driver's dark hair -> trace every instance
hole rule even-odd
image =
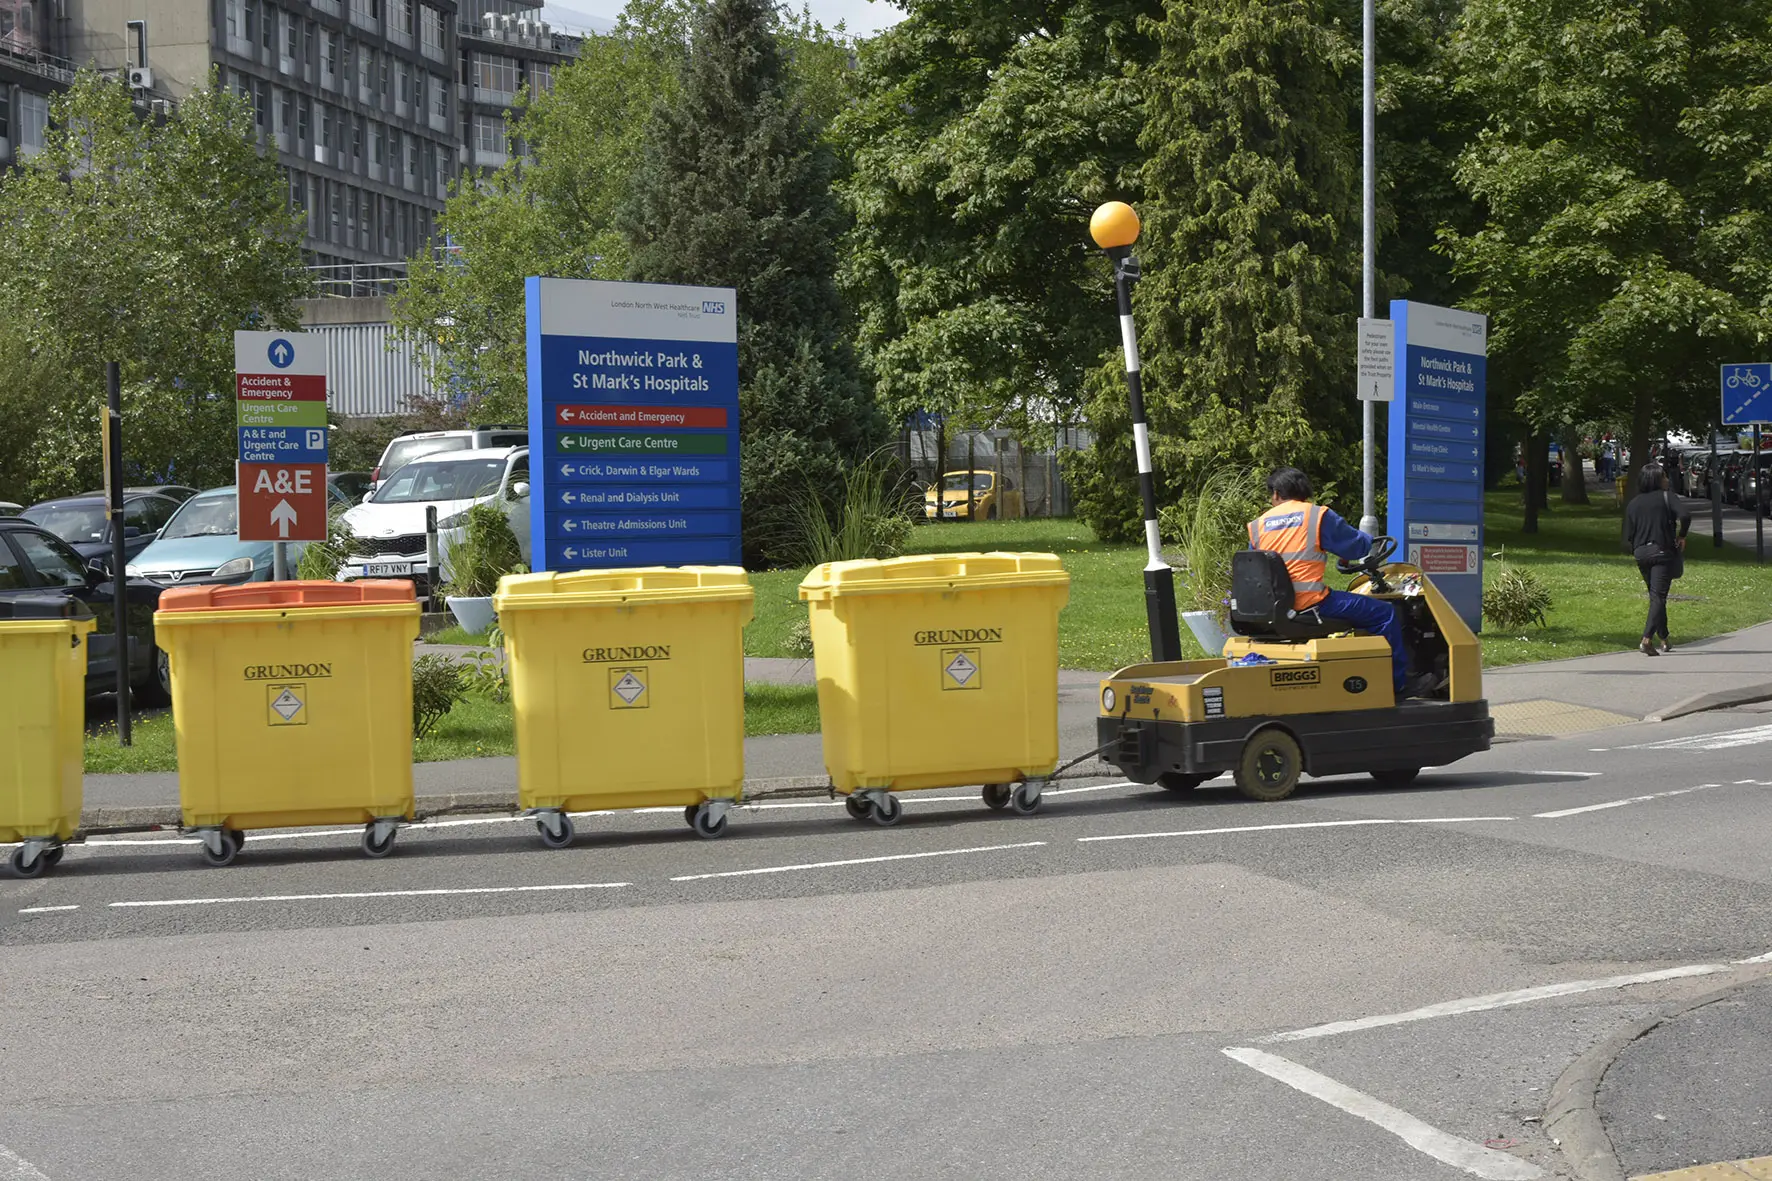
[[[1653,461],[1643,465],[1640,470],[1637,485],[1637,491],[1641,494],[1653,493],[1662,490],[1665,474],[1659,463]]]
[[[1305,473],[1295,467],[1281,467],[1274,470],[1266,479],[1266,486],[1270,493],[1280,496],[1282,500],[1293,501],[1310,501],[1313,491],[1309,478]]]

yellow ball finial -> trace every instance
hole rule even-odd
[[[1141,226],[1138,216],[1128,204],[1118,201],[1111,201],[1099,206],[1093,213],[1090,224],[1090,233],[1097,246],[1106,250],[1130,247],[1137,241]]]

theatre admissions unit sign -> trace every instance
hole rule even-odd
[[[565,571],[588,568],[741,564],[735,292],[731,289],[530,277],[527,281],[527,351],[532,500],[532,553],[535,569]]]
[[[1408,301],[1391,302],[1395,392],[1390,407],[1388,443],[1388,531],[1405,549],[1406,560],[1424,571],[1473,630],[1481,630],[1484,458],[1486,402],[1486,316]]]

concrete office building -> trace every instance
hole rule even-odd
[[[0,0],[0,169],[15,163],[42,147],[47,126],[50,98],[67,88],[73,77],[73,68],[66,48],[66,24],[57,0]]]
[[[464,170],[479,175],[501,167],[520,146],[511,144],[505,120],[521,87],[528,86],[532,94],[551,91],[554,71],[578,55],[581,38],[554,30],[541,18],[542,0],[464,0],[459,21],[461,124],[461,163]]]

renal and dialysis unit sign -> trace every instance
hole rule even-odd
[[[532,497],[532,550],[537,570],[660,565],[739,565],[740,544],[736,298],[732,289],[530,277],[527,281],[528,383]]]
[[[1395,391],[1389,414],[1388,532],[1405,548],[1406,560],[1424,570],[1473,630],[1480,630],[1481,616],[1485,415],[1486,411],[1486,316],[1407,301],[1391,302]]]

